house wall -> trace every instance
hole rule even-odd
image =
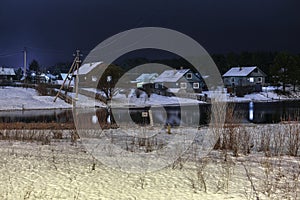
[[[258,84],[260,85],[264,85],[265,83],[265,77],[266,77],[265,73],[258,68],[257,68],[251,72],[248,76],[244,77],[241,76],[237,77],[225,77],[223,78],[225,87],[226,86],[253,86]]]
[[[13,76],[5,75],[0,75],[0,83],[9,83],[13,82]]]
[[[79,72],[79,83],[81,87],[97,87],[97,85],[100,79],[100,75],[104,73],[104,67],[100,66],[97,66],[88,73],[86,74],[80,74]],[[79,67],[79,71],[80,73],[80,69]],[[76,75],[75,78],[76,80]],[[75,83],[75,80],[74,81]]]
[[[257,84],[264,85],[265,83],[265,77],[263,76],[253,76],[250,74],[249,76],[245,77],[225,77],[224,80],[224,85],[227,86],[252,86]],[[253,79],[253,82],[249,81],[252,79]]]
[[[160,90],[164,90],[170,88],[181,88],[181,83],[186,83],[186,91],[190,91],[191,92],[195,90],[196,92],[200,92],[202,91],[201,87],[202,88],[204,84],[196,75],[192,73],[192,77],[187,77],[188,72],[184,77],[180,78],[177,82],[163,82],[155,83],[154,86],[154,90],[158,91]],[[193,87],[193,83],[199,83],[199,89],[194,89]]]

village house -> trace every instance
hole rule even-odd
[[[131,81],[131,83],[136,84],[136,88],[143,88],[144,84],[145,85],[153,84],[155,80],[158,76],[158,74],[156,73],[144,73],[142,74],[133,81]]]
[[[74,76],[76,79],[77,72],[80,81],[80,85],[84,87],[94,87],[98,84],[100,77],[96,76],[104,72],[104,68],[108,65],[103,64],[103,62],[95,62],[93,63],[86,63],[80,66],[79,70],[74,72]]]
[[[204,83],[200,75],[201,74],[195,73],[189,69],[182,69],[178,70],[174,69],[175,70],[167,70],[165,71],[154,80],[154,89],[155,93],[164,95],[168,95],[168,93],[189,92],[193,92],[200,93],[202,90],[203,85],[204,87]]]
[[[13,77],[16,75],[14,69],[12,68],[8,68],[0,67],[0,83],[11,83],[13,81]]]
[[[224,83],[225,87],[230,88],[231,88],[232,91],[237,88],[245,90],[244,91],[244,93],[259,92],[262,90],[262,87],[265,83],[266,74],[256,66],[252,66],[250,67],[234,67],[227,71],[223,76]]]
[[[57,76],[59,77],[54,81],[54,84],[61,85],[64,83],[65,86],[69,85],[73,87],[75,85],[74,82],[75,82],[74,80],[75,78],[71,76],[73,75],[69,74],[69,75],[66,73],[61,73]],[[64,82],[65,80],[65,84]]]

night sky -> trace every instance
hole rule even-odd
[[[122,31],[134,28],[152,26],[170,28],[181,32],[191,37],[197,41],[210,53],[221,53],[249,51],[289,51],[295,53],[300,53],[300,0],[190,0],[184,1],[168,0],[67,0],[0,0],[0,66],[23,67],[23,57],[22,52],[25,46],[28,51],[28,62],[35,58],[43,66],[49,66],[61,61],[71,61],[73,52],[77,49],[81,49],[85,55],[99,43],[109,37]]]

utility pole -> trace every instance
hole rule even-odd
[[[75,81],[76,81],[75,85],[76,89],[75,92],[76,92],[75,96],[75,100],[78,100],[78,95],[79,77],[79,68],[81,64],[81,60],[80,57],[82,57],[82,54],[80,54],[80,50],[76,50],[76,54],[73,54],[73,56],[75,56],[73,63],[70,68],[68,73],[56,96],[55,95],[54,102],[55,102],[58,97],[64,98],[65,100],[68,99],[67,94],[67,92],[71,84],[71,82],[74,76],[75,71],[76,73],[76,77]],[[64,96],[63,94],[62,96],[61,92],[64,88],[65,92]],[[65,83],[68,81],[66,88],[65,87]],[[69,78],[70,74],[72,76]],[[73,99],[72,102],[74,103]]]
[[[81,59],[79,58],[83,55],[81,53],[80,55],[80,50],[76,50],[76,70],[75,68],[76,72],[76,80],[75,78],[76,82],[75,85],[76,89],[75,87],[76,91],[75,100],[78,100],[78,94],[79,78],[79,68],[81,63]]]
[[[23,50],[24,54],[24,82],[26,78],[26,74],[27,60],[27,50],[25,46],[24,48],[24,52]]]

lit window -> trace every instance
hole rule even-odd
[[[192,73],[187,73],[186,77],[188,78],[186,79],[192,79]]]
[[[199,89],[199,83],[193,83],[193,88],[195,89]]]
[[[155,89],[158,89],[159,88],[159,84],[157,83],[155,83]]]
[[[97,81],[97,77],[96,76],[92,76],[92,81],[95,82]]]
[[[254,78],[252,77],[250,77],[249,80],[249,82],[253,83],[254,82]]]
[[[183,82],[184,83],[180,83],[180,88],[182,89],[186,89],[187,87],[187,83]]]

